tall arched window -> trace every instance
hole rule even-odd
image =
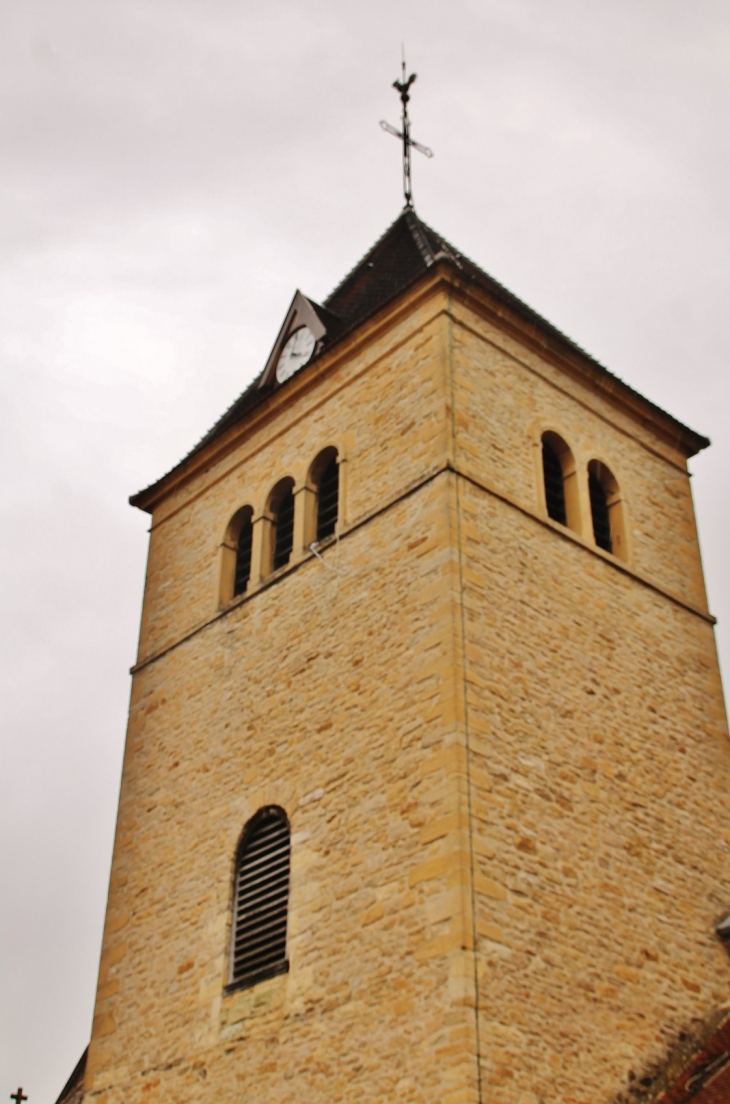
[[[272,550],[271,555],[272,570],[276,570],[289,562],[293,547],[294,523],[294,496],[293,491],[294,483],[291,478],[285,478],[278,483],[270,497],[270,511],[272,519]]]
[[[313,462],[310,473],[310,481],[316,489],[316,541],[320,542],[335,533],[339,514],[339,467],[337,450],[332,446],[321,452]]]
[[[580,524],[575,465],[571,451],[563,439],[556,432],[548,431],[542,435],[542,468],[546,510],[549,518],[576,531],[580,531]]]
[[[253,512],[251,506],[244,506],[236,512],[229,523],[222,546],[220,593],[220,600],[222,604],[229,602],[233,597],[245,593],[248,588],[251,574],[252,528],[252,520]]]
[[[593,532],[595,543],[598,547],[621,558],[626,558],[626,546],[623,510],[618,484],[608,467],[599,460],[590,460],[588,468],[589,496],[590,500]]]
[[[230,984],[243,987],[288,970],[286,951],[287,921],[290,872],[290,830],[287,816],[281,808],[272,806],[260,809],[246,825],[237,855],[231,949]]]

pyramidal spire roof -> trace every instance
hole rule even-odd
[[[571,351],[608,382],[612,382],[673,423],[695,453],[708,445],[710,441],[686,427],[641,396],[465,256],[419,218],[412,207],[406,207],[364,256],[320,306],[297,292],[265,368],[179,464],[149,487],[130,497],[130,504],[144,508],[148,495],[203,448],[238,422],[277,387],[271,368],[296,320],[296,304],[318,318],[325,335],[318,341],[311,363],[419,279],[437,262],[446,261],[460,271],[465,281],[475,283],[550,343]]]
[[[439,254],[444,254],[461,268],[460,255],[441,237],[420,221],[413,208],[406,208],[324,302],[326,308],[347,322],[349,329],[363,321],[431,267]]]

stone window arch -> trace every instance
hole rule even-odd
[[[223,605],[235,597],[246,592],[250,584],[252,563],[253,509],[249,504],[240,508],[230,520],[222,546],[221,585],[220,599]]]
[[[253,985],[262,980],[288,971],[287,936],[291,843],[289,822],[284,810],[277,806],[267,806],[258,810],[245,826],[236,855],[229,979],[229,987],[241,988]]]
[[[627,559],[626,536],[624,513],[619,485],[611,471],[605,463],[593,458],[588,465],[588,487],[591,512],[593,535],[596,546],[622,559]]]
[[[549,518],[570,529],[577,532],[581,531],[577,475],[573,453],[562,437],[553,430],[543,432],[541,440],[543,484],[546,511]]]
[[[308,483],[313,488],[315,495],[314,523],[312,527],[314,534],[313,538],[318,543],[335,534],[339,517],[340,495],[339,460],[337,449],[331,446],[321,451],[311,465]]]

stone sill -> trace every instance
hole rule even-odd
[[[253,987],[263,981],[271,978],[289,973],[290,967],[289,960],[287,959],[270,966],[243,976],[237,980],[225,986],[224,991],[224,995],[230,995],[236,992]]]

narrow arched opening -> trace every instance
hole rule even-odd
[[[222,605],[247,591],[251,577],[251,567],[253,526],[252,525],[253,512],[252,507],[247,505],[239,509],[230,520],[222,547],[220,598]]]
[[[248,587],[251,575],[251,563],[253,532],[252,519],[252,511],[250,507],[245,507],[244,514],[239,530],[237,540],[234,583],[234,596],[245,593]]]
[[[618,483],[609,468],[601,461],[594,459],[588,463],[588,485],[594,541],[597,547],[626,560],[626,540],[622,501]]]
[[[339,515],[339,463],[337,449],[329,446],[317,456],[311,467],[309,482],[314,488],[316,496],[316,513],[315,538],[317,542],[321,542],[336,532]]]
[[[270,495],[268,512],[271,519],[272,530],[271,535],[271,569],[275,571],[289,563],[293,548],[294,526],[294,480],[288,477],[279,481]]]
[[[542,457],[545,499],[548,516],[553,520],[564,526],[567,524],[567,518],[562,466],[560,460],[559,454],[555,447],[543,435],[542,444]]]
[[[543,485],[546,511],[550,519],[577,532],[580,532],[580,516],[577,490],[575,464],[572,452],[564,440],[556,432],[548,431],[541,436]]]
[[[589,468],[589,491],[594,539],[597,546],[610,553],[613,551],[609,514],[607,492],[601,480],[595,472]]]

